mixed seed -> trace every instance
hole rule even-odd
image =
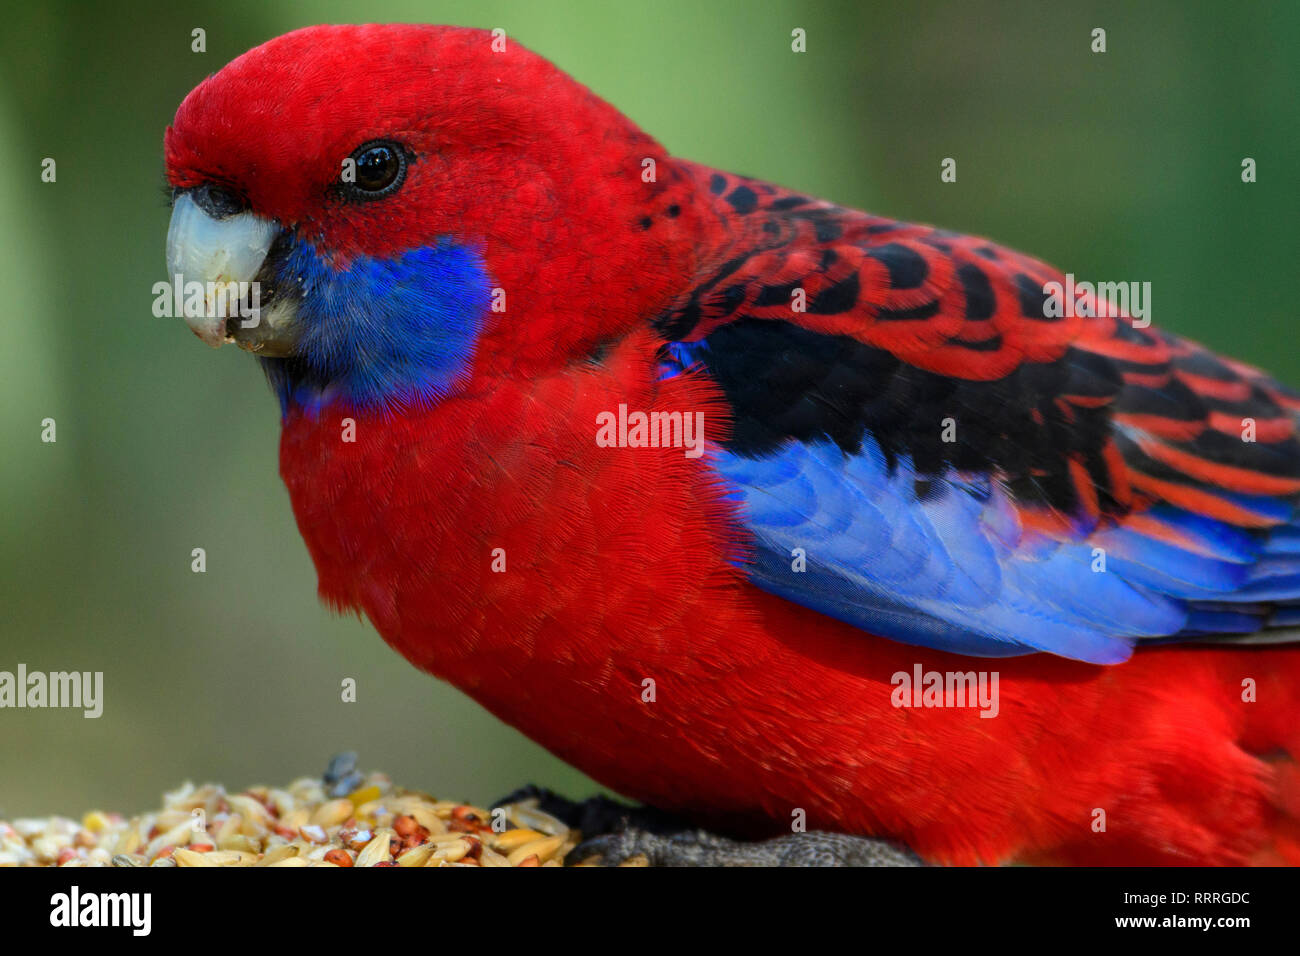
[[[582,836],[556,818],[537,810],[535,799],[488,809],[394,787],[387,776],[376,772],[364,776],[351,769],[339,774],[333,764],[324,778],[301,778],[284,789],[256,786],[232,795],[219,785],[186,785],[164,796],[163,809],[130,818],[93,810],[79,822],[63,817],[16,819],[10,823],[0,821],[0,866],[91,866],[464,867],[560,867]]]

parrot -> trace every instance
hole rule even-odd
[[[233,344],[257,357],[280,408],[279,468],[325,604],[364,616],[392,648],[605,787],[655,809],[745,840],[835,834],[903,846],[929,865],[1268,865],[1300,863],[1300,439],[1300,395],[1258,370],[1151,325],[1110,291],[1079,287],[1062,303],[1058,269],[987,239],[875,215],[676,157],[601,97],[511,37],[466,27],[377,24],[306,26],[236,57],[186,95],[164,135],[169,279],[205,290],[183,319],[206,345]]]

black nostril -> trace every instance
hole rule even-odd
[[[212,218],[220,220],[244,211],[248,206],[236,193],[222,186],[211,184],[206,184],[191,191],[195,203]]]

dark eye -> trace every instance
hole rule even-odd
[[[373,142],[361,146],[352,153],[351,158],[355,165],[355,182],[348,182],[345,176],[343,185],[358,198],[373,199],[388,195],[400,187],[406,172],[406,159],[403,150],[395,144],[382,142]]]

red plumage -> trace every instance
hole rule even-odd
[[[478,397],[359,430],[356,444],[339,444],[341,413],[289,419],[282,444],[282,472],[328,602],[364,611],[388,642],[418,667],[448,680],[514,727],[617,791],[716,826],[773,834],[787,828],[794,808],[806,809],[810,828],[892,836],[932,861],[962,864],[1013,860],[1094,864],[1297,862],[1295,764],[1279,755],[1300,749],[1300,649],[1152,648],[1111,669],[1041,656],[1000,661],[1001,714],[992,722],[967,709],[895,709],[889,676],[914,669],[964,672],[987,663],[871,638],[851,627],[757,590],[725,559],[737,540],[717,491],[679,453],[650,459],[595,448],[588,425],[598,411],[628,400],[647,410],[708,402],[708,396],[673,394],[695,383],[654,388],[651,336],[626,339],[602,369],[582,368],[522,383],[497,382]],[[1260,704],[1240,703],[1245,678],[1256,681]],[[505,548],[508,573],[491,572],[493,548]],[[1089,828],[1097,807],[1108,812],[1104,837]],[[647,676],[658,684],[655,704],[640,699]]]
[[[1293,495],[1300,479],[1227,460],[1197,439],[1238,420],[1223,412],[1173,418],[1134,404],[1126,386],[1178,386],[1206,399],[1257,403],[1261,443],[1294,441],[1293,399],[1248,368],[1207,377],[1192,360],[1204,350],[1158,333],[1121,335],[1113,320],[1032,321],[1014,309],[1016,274],[1042,280],[1056,271],[984,241],[879,219],[675,160],[609,106],[516,43],[496,54],[486,33],[445,28],[323,27],[290,34],[246,54],[190,94],[167,135],[168,174],[178,188],[219,180],[239,189],[254,209],[309,237],[341,266],[357,256],[388,256],[448,234],[474,241],[510,305],[483,333],[467,381],[442,403],[395,413],[338,406],[286,412],[280,467],[326,601],[364,612],[390,644],[417,666],[449,681],[556,754],[622,793],[714,825],[759,834],[788,830],[792,810],[806,809],[809,827],[892,837],[935,862],[1252,863],[1300,860],[1295,754],[1300,751],[1300,648],[1144,648],[1125,664],[1105,668],[1041,655],[999,661],[1001,712],[893,707],[893,673],[989,669],[988,663],[877,638],[754,586],[743,571],[751,545],[722,479],[679,449],[607,450],[593,441],[596,417],[623,404],[643,411],[702,409],[714,443],[728,439],[731,405],[707,375],[661,375],[665,327],[679,322],[679,341],[699,341],[741,312],[872,345],[916,369],[973,381],[997,381],[1028,364],[1054,362],[1071,349],[1123,362],[1123,381],[1048,396],[1067,417],[1099,413],[1141,429],[1143,460],[1106,440],[1060,462],[1070,500],[1097,524],[1119,523],[1177,540],[1147,509],[1171,501],[1246,528],[1268,523],[1221,494]],[[397,204],[385,209],[331,205],[325,197],[343,156],[365,139],[402,132],[423,156]],[[849,309],[797,316],[762,300],[762,287],[799,283],[812,300],[851,279],[859,293]],[[872,249],[899,243],[926,263],[926,281],[902,289]],[[998,307],[973,321],[958,270],[978,266]],[[1027,501],[1024,520],[1059,532],[1060,510]],[[1177,468],[1188,480],[1171,482],[1149,459]],[[343,418],[356,419],[356,442],[341,442]],[[1245,679],[1256,683],[1259,703],[1242,703]],[[642,701],[645,678],[656,682],[655,702]],[[1096,809],[1107,813],[1105,833],[1092,829]],[[506,572],[491,570],[495,551],[504,550]],[[919,316],[885,323],[881,310]]]

